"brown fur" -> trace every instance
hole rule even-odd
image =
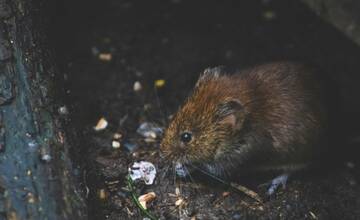
[[[303,164],[309,162],[323,144],[322,140],[326,125],[326,115],[322,85],[316,78],[316,72],[302,65],[294,63],[270,63],[242,71],[233,75],[224,75],[219,68],[206,70],[197,83],[192,94],[177,113],[167,129],[160,148],[170,159],[185,163],[191,163],[203,165],[216,174],[221,174],[230,170],[247,170],[251,168],[268,167],[286,167],[290,165]],[[193,140],[186,144],[182,143],[179,137],[184,130],[193,133]],[[231,107],[238,101],[240,108]]]

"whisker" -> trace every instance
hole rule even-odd
[[[164,168],[163,169],[163,174],[161,176],[161,180],[163,180],[166,176],[170,169],[169,169],[171,165],[172,164],[169,165]]]
[[[226,185],[230,184],[228,183],[224,180],[214,175],[209,172],[207,172],[207,171],[200,168],[192,164],[189,164],[190,166],[204,174]]]
[[[198,182],[197,184],[193,177],[188,168],[186,165],[187,164],[192,164],[190,163],[189,162],[185,157],[185,164],[184,162],[183,166],[186,172],[189,177],[190,181],[194,184],[196,185],[194,186],[199,186]],[[198,189],[195,188],[195,189],[198,194]]]
[[[233,189],[239,192],[243,193],[249,197],[257,201],[258,202],[262,203],[262,200],[260,196],[255,192],[251,190],[244,186],[231,182],[230,183],[208,172],[200,168],[190,164],[191,166],[204,174],[212,178]]]
[[[188,175],[192,183],[193,182],[195,185],[194,191],[195,189],[196,196],[201,195],[203,195],[203,192],[202,194],[198,188],[196,188],[196,187],[200,185],[201,184],[196,183],[194,179],[190,173],[187,167],[186,166],[185,164],[184,167],[185,168]],[[208,207],[212,207],[210,206],[212,205],[208,199],[204,199],[202,200],[206,202],[206,206]]]
[[[163,184],[166,176],[171,169],[170,170],[171,164],[170,164],[161,170],[163,170],[163,173],[160,178],[159,183],[161,185]],[[164,193],[166,193],[167,189],[168,188],[165,188],[165,192],[163,190],[163,194]]]
[[[173,184],[176,185],[176,166],[174,162],[173,164],[173,172],[174,176],[173,180]]]
[[[192,183],[196,184],[196,183],[188,169],[185,164],[183,166],[186,172],[189,177],[189,178]]]
[[[175,185],[175,177],[176,179],[175,174],[176,176],[175,171],[175,167],[173,163],[172,163],[168,166],[169,168],[168,172],[169,171],[173,173],[171,174],[175,176],[174,177],[173,182],[174,180],[173,184],[166,184],[165,188],[165,192],[169,192],[168,191],[170,185]],[[171,183],[171,180],[168,182]],[[171,170],[170,168],[171,166]]]

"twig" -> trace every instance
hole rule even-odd
[[[261,203],[263,203],[263,202],[260,196],[255,191],[251,190],[244,186],[231,182],[230,185],[233,188],[245,194],[249,197]]]

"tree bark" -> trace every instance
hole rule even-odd
[[[8,219],[12,220],[23,219],[85,219],[85,206],[72,173],[72,166],[69,154],[69,146],[64,129],[64,120],[66,120],[66,108],[59,108],[61,105],[57,98],[62,96],[58,86],[61,80],[56,79],[59,75],[51,58],[51,54],[46,45],[40,28],[42,19],[43,1],[29,0],[0,0],[0,152],[0,219]]]

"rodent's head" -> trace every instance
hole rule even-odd
[[[238,96],[237,86],[229,76],[224,75],[220,75],[220,68],[206,69],[203,75],[202,74],[197,83],[192,94],[174,117],[165,133],[161,146],[161,150],[169,160],[182,163],[191,163],[208,164],[213,162],[220,157],[229,152],[235,136],[242,127],[245,119],[245,110]]]

